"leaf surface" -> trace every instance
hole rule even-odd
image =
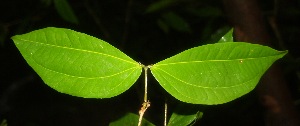
[[[68,29],[56,28],[44,28],[46,29],[37,30],[26,34],[13,36],[12,38],[15,44],[29,65],[34,69],[47,85],[60,92],[76,96],[90,98],[107,98],[115,96],[129,89],[141,74],[141,66],[136,62],[116,48],[101,40],[91,36]]]
[[[218,42],[218,43],[227,42],[233,42],[234,41],[233,38],[233,29],[231,29],[223,36],[222,36]]]
[[[119,119],[110,123],[109,126],[137,126],[138,124],[139,116],[133,113],[127,113]],[[141,124],[143,126],[156,126],[147,120],[143,118]]]
[[[232,32],[233,34],[233,28],[228,26],[223,26],[225,27],[222,27],[218,29],[210,35],[209,34],[209,38],[205,41],[205,43],[210,44],[216,43],[227,42],[234,42],[233,39]]]
[[[270,67],[273,62],[282,57],[288,52],[286,51],[278,51],[268,47],[259,45],[240,42],[227,42],[225,43],[219,43],[206,45],[197,47],[187,50],[172,57],[155,64],[150,68],[152,73],[163,88],[173,96],[183,102],[198,104],[219,104],[229,102],[251,91],[256,85],[266,70]]]
[[[172,114],[168,123],[168,126],[190,126],[198,120],[202,118],[203,114],[204,113],[200,112],[198,108],[194,105],[188,104],[188,105],[180,103],[179,103]]]

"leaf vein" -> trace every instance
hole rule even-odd
[[[53,70],[50,69],[43,66],[36,62],[35,61],[32,57],[33,62],[34,62],[39,66],[47,70],[55,73],[64,75],[70,77],[78,78],[91,79],[92,79],[107,78],[115,76],[130,70],[135,68],[139,68],[135,66],[136,67],[132,67],[122,71],[109,75],[105,76],[97,77],[89,77],[75,76],[67,74]]]
[[[118,57],[108,54],[94,51],[84,49],[80,49],[74,48],[63,46],[59,46],[55,43],[56,45],[44,43],[33,41],[28,40],[24,39],[23,39],[17,38],[22,41],[29,42],[42,45],[53,47],[59,48],[72,50],[84,52],[97,54],[106,56],[110,57],[126,62],[133,64],[136,64],[136,62],[129,61],[125,59]]]
[[[227,59],[221,60],[203,60],[187,61],[176,62],[168,63],[158,63],[152,66],[155,66],[153,67],[168,65],[184,64],[192,63],[196,63],[209,62],[224,62],[237,61],[241,61],[252,60],[259,59],[263,59],[271,57],[275,57],[278,55],[274,55],[270,56],[267,56],[255,58],[247,58],[235,59],[225,60]]]
[[[121,82],[113,88],[109,90],[109,92],[116,89],[118,87],[119,87],[129,76],[130,78],[131,73],[132,75],[135,70],[132,70],[130,73],[129,75],[128,73],[128,76]]]
[[[252,78],[242,83],[236,85],[223,87],[219,86],[220,87],[212,87],[202,86],[194,84],[189,83],[180,79],[165,71],[159,68],[156,68],[156,69],[161,71],[165,73],[175,79],[187,85],[199,88],[207,88],[207,89],[211,88],[215,88],[216,89],[221,88],[225,89],[228,88],[232,88],[237,87],[243,85],[248,82],[254,79],[258,76],[260,75],[258,74]]]

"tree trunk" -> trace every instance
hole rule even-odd
[[[296,108],[294,105],[283,74],[279,65],[275,63],[265,74],[261,80],[257,87],[257,92],[262,105],[264,106],[266,111],[264,112],[265,116],[265,126],[299,126],[300,124],[298,119],[300,119],[296,112]],[[264,19],[261,12],[256,0],[223,0],[224,5],[227,13],[229,17],[228,17],[235,29],[234,33],[237,41],[243,41],[265,45],[272,46],[270,40],[270,36],[267,31]]]

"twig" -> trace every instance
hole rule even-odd
[[[140,110],[139,111],[139,117],[140,115],[139,119],[138,126],[141,126],[142,121],[144,113],[146,112],[147,108],[151,107],[150,106],[150,103],[147,99],[147,72],[148,68],[152,67],[149,65],[150,66],[145,66],[141,64],[141,65],[144,69],[145,75],[145,88],[144,97],[144,101]]]
[[[167,126],[167,100],[165,103],[164,117],[164,126]]]

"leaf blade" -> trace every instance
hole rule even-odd
[[[189,104],[185,104],[179,103],[172,114],[171,115],[170,119],[168,123],[168,126],[180,125],[181,126],[191,126],[198,120],[202,118],[203,114],[203,112],[200,112],[198,107],[197,107],[194,105]]]
[[[114,47],[103,41],[88,35],[67,29],[57,28],[51,28],[51,27],[12,37],[17,47],[30,66],[34,69],[47,85],[60,92],[76,96],[91,98],[107,98],[115,96],[127,90],[137,79],[141,73],[141,68],[139,64]]]
[[[233,38],[233,28],[231,28],[226,34],[222,36],[218,42],[218,43],[227,42],[233,42],[234,41]]]
[[[245,94],[252,90],[256,85],[263,74],[270,66],[274,61],[284,56],[288,52],[281,51],[277,51],[268,47],[264,46],[246,43],[226,42],[228,43],[223,43],[211,44],[190,49],[183,52],[172,57],[155,64],[151,68],[151,72],[165,90],[178,99],[185,102],[199,104],[219,104],[228,102]]]
[[[127,113],[119,119],[114,121],[109,124],[109,126],[119,126],[121,125],[134,126],[138,125],[139,116],[133,113]],[[153,124],[149,121],[144,118],[143,117],[141,124],[143,126],[156,126]]]

